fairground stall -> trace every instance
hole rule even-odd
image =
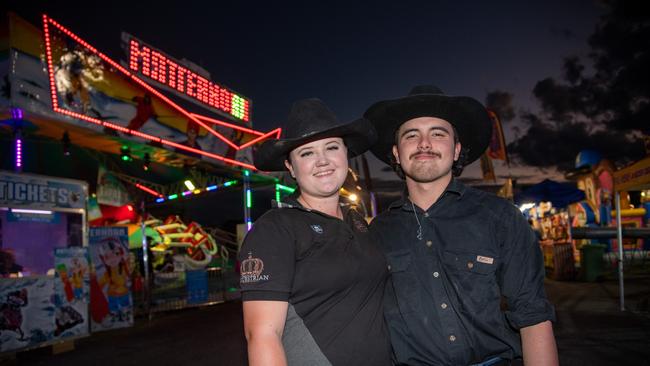
[[[17,174],[0,170],[0,288],[0,352],[8,352],[39,345],[56,343],[63,340],[77,338],[88,334],[88,272],[86,211],[87,183],[78,181],[30,174]]]
[[[586,194],[572,183],[561,183],[549,180],[545,180],[524,190],[515,196],[515,200],[529,220],[533,228],[537,233],[544,257],[544,262],[548,277],[559,280],[569,280],[574,279],[576,274],[574,248],[574,244],[571,238],[570,225],[574,219],[569,213],[569,207],[576,202],[584,200]]]
[[[650,155],[643,159],[614,173],[615,204],[616,210],[615,215],[618,261],[618,269],[620,300],[620,311],[625,310],[624,272],[624,264],[632,265],[635,260],[639,260],[642,267],[647,270],[649,263],[650,239]],[[641,192],[641,199],[638,207],[631,206],[627,197],[629,191]],[[624,233],[626,225],[630,233]],[[627,219],[623,213],[628,212]]]
[[[269,207],[271,198],[280,199],[293,190],[279,177],[258,173],[252,163],[252,149],[265,139],[278,137],[281,129],[263,132],[252,129],[252,100],[212,80],[209,72],[189,61],[177,59],[125,32],[119,40],[125,53],[120,63],[100,51],[74,32],[45,15],[38,26],[9,13],[2,29],[0,120],[0,148],[3,173],[0,194],[29,202],[47,197],[50,206],[21,207],[19,203],[0,200],[3,234],[3,283],[1,295],[7,310],[0,333],[2,352],[45,344],[57,336],[68,336],[132,325],[135,314],[224,301],[237,296],[234,254],[241,239],[254,220]],[[40,249],[25,256],[21,248],[29,248],[19,239],[20,225],[37,226],[45,231],[29,242]],[[45,309],[59,316],[52,327],[39,330],[31,326],[45,320],[30,309]],[[19,212],[20,208],[52,213]],[[61,202],[74,203],[72,207],[55,206]],[[91,303],[87,312],[83,312],[84,301]],[[29,277],[29,288],[19,284]]]

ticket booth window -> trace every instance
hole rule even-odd
[[[39,210],[25,210],[2,207],[0,211],[0,276],[5,277],[13,277],[34,276],[52,274],[54,261],[54,248],[62,248],[83,245],[83,215],[79,213]]]

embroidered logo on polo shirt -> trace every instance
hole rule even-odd
[[[269,280],[269,275],[261,275],[264,269],[264,264],[261,259],[252,257],[252,252],[249,251],[248,258],[242,261],[240,265],[240,283],[252,283]]]
[[[493,258],[489,257],[482,256],[478,255],[476,259],[477,262],[488,264],[493,264],[494,260]]]
[[[323,228],[319,225],[315,224],[311,224],[313,225],[310,225],[311,229],[315,232],[319,234],[322,234],[323,232]]]

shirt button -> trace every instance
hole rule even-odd
[[[442,303],[441,306],[442,309],[446,309],[448,305],[446,303]]]
[[[390,272],[391,268],[391,265],[387,265],[387,268]]]
[[[433,241],[430,240],[426,241],[426,245],[427,247],[431,247],[432,246],[432,242]]]
[[[424,217],[429,217],[429,216],[428,212],[425,212],[424,215]]]
[[[449,337],[449,341],[454,342],[456,339],[457,338],[453,335],[450,335]]]
[[[433,272],[433,276],[436,278],[440,277],[439,276],[439,273],[437,272]]]
[[[467,263],[467,267],[470,269],[472,269],[474,267],[474,263],[470,261]]]

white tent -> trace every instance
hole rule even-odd
[[[615,204],[616,208],[617,236],[618,242],[619,264],[618,268],[619,272],[620,306],[621,311],[625,310],[624,303],[623,251],[622,238],[622,229],[620,199],[620,191],[637,191],[650,189],[650,156],[649,156],[629,166],[614,173]]]

